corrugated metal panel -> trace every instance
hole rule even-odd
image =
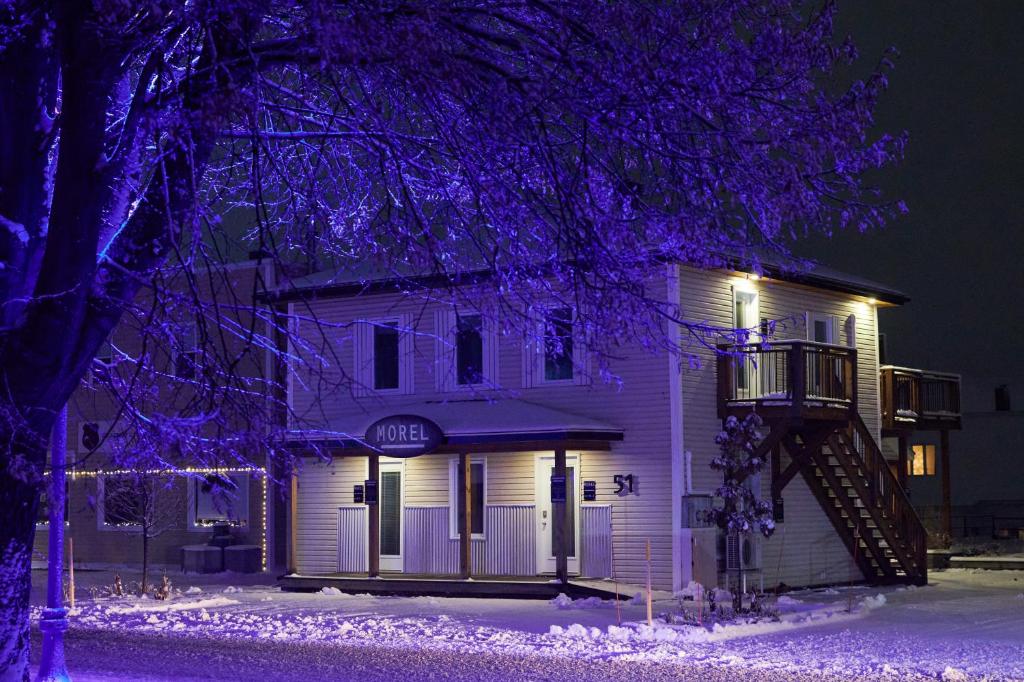
[[[340,506],[338,512],[337,571],[344,573],[360,573],[368,570],[367,553],[368,547],[366,506]]]
[[[448,506],[443,507],[405,507],[405,545],[404,568],[405,573],[450,575],[458,572],[457,542],[453,547],[448,535]]]
[[[534,575],[537,569],[535,553],[535,518],[534,505],[489,505],[486,509],[486,522],[485,559],[483,566],[486,575],[507,575],[511,576]]]
[[[608,505],[585,505],[580,507],[581,561],[580,570],[582,576],[601,578],[612,577],[612,507]]]

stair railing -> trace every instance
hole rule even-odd
[[[916,511],[902,488],[870,431],[858,413],[851,423],[850,442],[861,461],[871,498],[870,503],[884,509],[887,518],[892,519],[900,538],[905,542],[916,572],[922,576],[926,575],[927,551],[927,533]],[[893,551],[898,553],[899,549],[894,547]]]

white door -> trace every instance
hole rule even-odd
[[[392,462],[381,461],[380,466],[380,479],[378,487],[380,522],[380,570],[385,571],[403,571],[402,551],[403,547],[403,465],[402,461]]]
[[[747,343],[758,343],[762,341],[760,334],[759,303],[759,295],[755,292],[734,290],[734,327],[748,334]],[[760,358],[757,354],[750,353],[737,360],[741,363],[737,368],[736,379],[737,398],[744,399],[751,399],[760,396],[760,387],[758,362]]]
[[[556,569],[556,561],[553,549],[553,522],[550,483],[551,477],[554,473],[554,454],[538,456],[536,463],[537,539],[538,573],[554,573]],[[572,531],[569,539],[568,558],[568,573],[579,574],[579,486],[579,455],[567,454],[566,461],[566,504],[569,516],[569,524]]]

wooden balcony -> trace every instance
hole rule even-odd
[[[960,394],[960,375],[887,365],[880,368],[880,383],[883,432],[896,433],[918,430],[961,429]]]
[[[764,420],[820,420],[849,422],[857,413],[857,367],[856,350],[848,347],[800,340],[784,340],[775,342],[720,346],[717,360],[718,402],[719,417],[723,419],[731,415],[741,417],[755,410]]]

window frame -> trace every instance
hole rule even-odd
[[[414,392],[414,330],[412,316],[408,314],[395,314],[354,319],[354,341],[352,353],[352,375],[355,379],[353,390],[354,395],[364,397],[371,396],[408,395]],[[375,389],[375,330],[382,325],[395,325],[398,333],[398,388]]]
[[[911,445],[907,462],[907,477],[922,478],[932,477],[936,475],[936,460],[937,448],[935,444],[921,443]],[[915,473],[916,464],[920,460],[922,473]]]
[[[460,535],[458,525],[458,468],[460,461],[459,457],[449,458],[449,540],[460,540]],[[471,540],[484,541],[487,536],[487,525],[486,512],[488,496],[488,470],[486,456],[474,457],[470,456],[470,466],[478,464],[482,466],[482,492],[481,511],[483,533],[471,533]]]
[[[396,319],[374,321],[369,332],[369,360],[368,365],[369,387],[373,392],[379,394],[396,393],[401,391],[402,385],[402,332],[400,328],[400,320]],[[377,347],[377,334],[386,328],[393,330],[395,335],[395,371],[396,385],[392,387],[377,387],[377,362],[378,358]]]
[[[533,327],[534,331],[533,338],[527,339],[524,345],[523,372],[523,384],[524,388],[582,385],[589,383],[588,361],[589,357],[586,348],[586,337],[579,323],[579,312],[570,305],[551,305],[538,309],[534,314],[536,321]],[[546,332],[547,320],[552,311],[569,310],[571,318],[570,328],[572,345],[571,353],[572,377],[559,379],[546,379]]]
[[[435,361],[436,391],[441,392],[458,392],[475,391],[497,387],[499,383],[499,346],[496,322],[492,317],[480,310],[472,308],[460,309],[445,308],[435,311],[436,356]],[[480,381],[475,383],[458,383],[458,321],[460,316],[467,316],[480,316],[482,351]]]
[[[245,494],[245,503],[240,509],[244,509],[244,513],[237,523],[233,522],[229,519],[227,521],[231,527],[246,530],[251,527],[250,519],[251,493],[251,472],[224,471],[207,474],[198,474],[188,477],[187,502],[187,530],[198,532],[208,532],[213,528],[213,524],[203,525],[197,523],[197,509],[199,490],[199,478],[214,475],[224,476],[233,479],[238,476],[243,485],[239,485],[240,491],[244,486]]]
[[[199,374],[200,360],[203,352],[199,346],[199,332],[198,325],[194,320],[183,326],[183,330],[189,330],[187,338],[190,342],[189,347],[185,348],[183,343],[180,348],[176,343],[171,346],[171,360],[170,373],[172,377],[188,381],[195,381]],[[180,373],[178,364],[181,357],[193,355],[191,362],[193,374],[189,377]],[[183,332],[182,337],[186,336]]]
[[[99,531],[124,532],[130,532],[137,533],[143,530],[143,524],[125,524],[121,525],[108,523],[106,517],[106,491],[107,479],[126,478],[131,476],[128,474],[100,474],[96,476],[97,486],[97,526]]]

